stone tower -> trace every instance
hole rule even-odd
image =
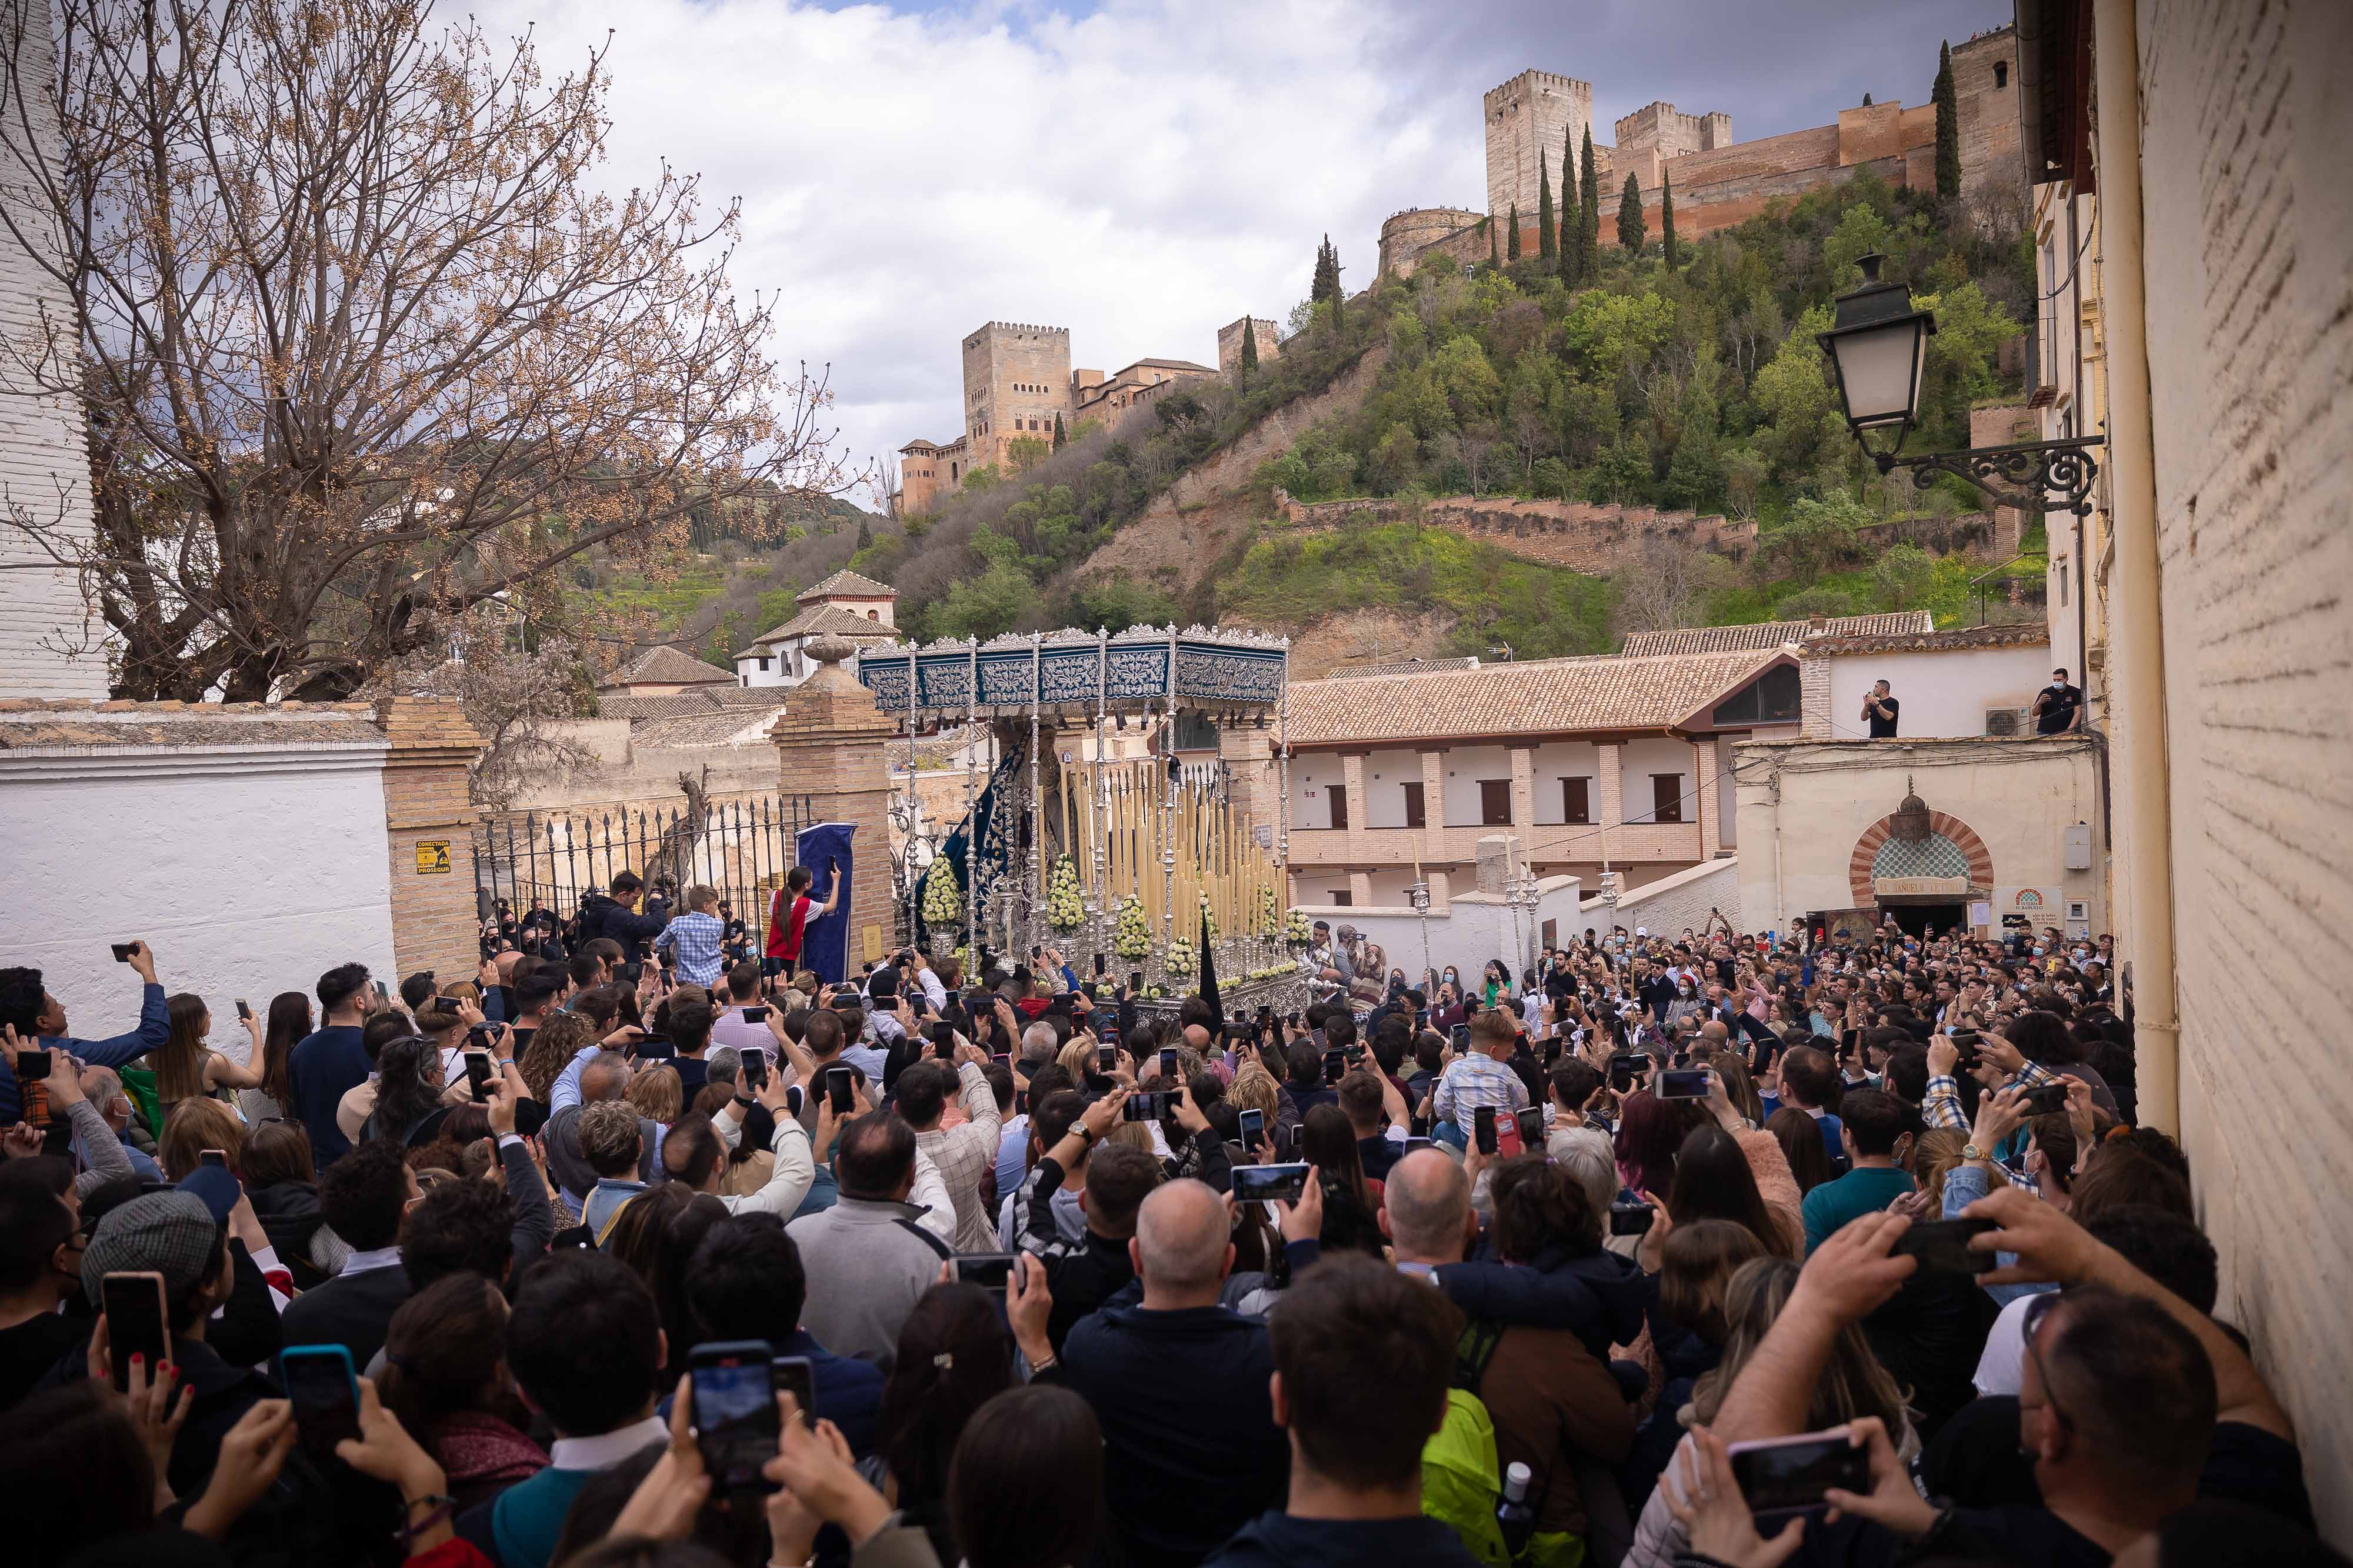
[[[1579,146],[1591,126],[1592,88],[1588,82],[1531,68],[1483,95],[1488,211],[1493,217],[1505,218],[1515,203],[1524,224],[1534,224],[1539,208],[1539,167],[1550,172],[1556,202],[1560,199],[1559,166],[1565,141],[1572,130]]]
[[[967,461],[973,466],[1004,463],[1006,447],[1017,437],[1040,437],[1050,440],[1057,415],[1069,426],[1073,412],[1069,329],[1024,323],[990,321],[963,340],[962,351]]]

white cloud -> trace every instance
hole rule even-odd
[[[1482,187],[1474,98],[1417,101],[1394,63],[1404,39],[1387,12],[1345,0],[1261,0],[1254,5],[1118,0],[1082,18],[976,6],[912,16],[869,5],[831,11],[781,0],[595,0],[559,6],[492,5],[483,18],[494,35],[533,23],[544,69],[568,69],[613,30],[609,184],[648,182],[662,161],[702,174],[713,199],[743,199],[744,241],[731,271],[738,290],[779,296],[777,355],[831,364],[844,447],[857,458],[960,429],[960,338],[990,318],[1068,326],[1075,363],[1109,370],[1147,354],[1214,362],[1216,328],[1247,311],[1279,316],[1304,294],[1317,239],[1330,230],[1356,286],[1371,280],[1379,220],[1403,205],[1477,205]]]

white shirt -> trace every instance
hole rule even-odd
[[[2013,1300],[2002,1307],[1988,1336],[1973,1380],[1980,1395],[2003,1394],[2017,1395],[2022,1388],[2022,1368],[2025,1352],[2024,1318],[2035,1296],[2028,1295]]]
[[[399,1265],[401,1261],[400,1247],[396,1245],[385,1248],[353,1251],[339,1274],[345,1277],[366,1271]]]
[[[650,1416],[630,1426],[592,1436],[558,1438],[549,1447],[551,1468],[559,1470],[607,1470],[655,1444],[668,1444],[669,1427],[658,1417]]]

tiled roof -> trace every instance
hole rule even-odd
[[[1954,628],[1948,630],[1893,634],[1826,636],[1807,640],[1806,653],[1848,654],[1959,650],[1984,647],[2048,645],[2050,637],[2047,623],[2038,620],[2009,624]]]
[[[838,605],[818,605],[805,610],[754,639],[750,647],[733,656],[736,658],[759,656],[767,646],[791,637],[830,633],[854,638],[896,639],[897,630]]]
[[[716,668],[670,645],[656,645],[635,657],[599,685],[601,689],[643,684],[669,684],[735,683],[734,673]]]
[[[681,717],[739,710],[779,707],[784,701],[783,688],[745,688],[733,686],[701,686],[678,693],[656,696],[629,696],[616,692],[598,695],[599,717],[638,720]]]
[[[709,746],[748,742],[761,738],[784,708],[781,700],[768,709],[744,709],[639,721],[631,725],[631,746],[670,747]],[[781,697],[782,689],[770,689]]]
[[[806,603],[811,600],[829,596],[896,597],[896,591],[890,586],[846,568],[837,572],[797,595],[797,603]]]
[[[1779,647],[1785,642],[1808,642],[1810,636],[1891,636],[1933,632],[1931,615],[1926,609],[1856,616],[1829,617],[1818,631],[1810,621],[1781,621],[1700,628],[1686,628],[1630,635],[1621,652],[1630,657],[1713,653]]]
[[[1325,673],[1325,679],[1353,679],[1374,676],[1419,673],[1470,668],[1479,662],[1473,658],[1466,656],[1458,658],[1416,658],[1333,668]]]
[[[1165,358],[1144,358],[1124,368],[1130,370],[1139,367],[1151,367],[1188,371],[1208,374],[1219,374],[1210,367],[1193,362]]]
[[[1289,732],[1293,744],[1454,740],[1665,729],[1679,723],[1742,685],[1781,656],[1775,648],[1670,657],[1596,657],[1483,665],[1480,668],[1295,682],[1289,688]]]

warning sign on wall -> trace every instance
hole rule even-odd
[[[452,870],[450,840],[418,840],[416,844],[416,870],[418,875],[449,874]]]

